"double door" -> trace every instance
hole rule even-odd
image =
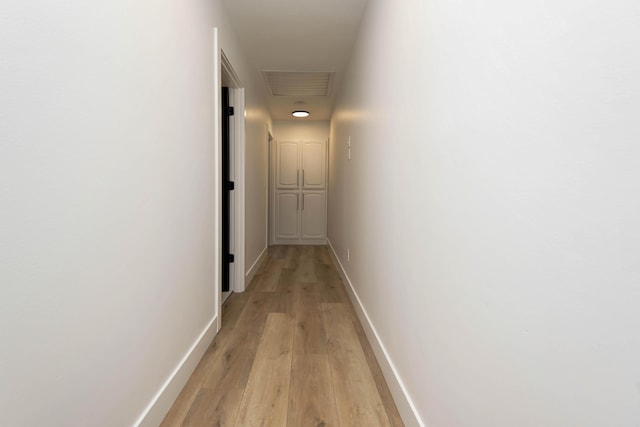
[[[294,140],[296,141],[277,141],[275,184],[275,240],[284,243],[324,243],[326,239],[326,174],[327,148],[326,141]]]

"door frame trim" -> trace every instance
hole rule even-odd
[[[245,91],[241,82],[231,63],[222,49],[220,49],[220,61],[221,83],[223,77],[229,88],[230,104],[235,110],[230,130],[231,146],[233,162],[232,176],[235,186],[231,207],[232,237],[232,251],[235,257],[233,265],[233,276],[230,290],[234,292],[245,292],[245,286],[245,114]]]

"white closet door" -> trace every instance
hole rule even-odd
[[[293,239],[297,240],[299,237],[299,221],[300,193],[296,191],[286,192],[288,191],[278,191],[276,194],[276,222],[275,239]]]
[[[302,158],[301,187],[305,189],[324,189],[326,180],[326,160],[327,154],[325,141],[302,141]]]
[[[294,189],[299,187],[300,174],[299,167],[299,145],[298,141],[278,141],[277,146],[277,188],[284,189]]]
[[[302,232],[301,239],[322,239],[326,237],[326,212],[325,191],[304,191],[302,194]]]

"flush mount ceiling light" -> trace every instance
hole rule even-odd
[[[295,117],[302,118],[307,117],[311,114],[307,111],[299,110],[295,111],[293,111],[292,114]]]

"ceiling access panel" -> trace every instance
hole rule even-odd
[[[328,97],[331,93],[335,72],[310,72],[288,71],[262,71],[269,93],[273,96],[284,96],[297,97],[295,96]]]

